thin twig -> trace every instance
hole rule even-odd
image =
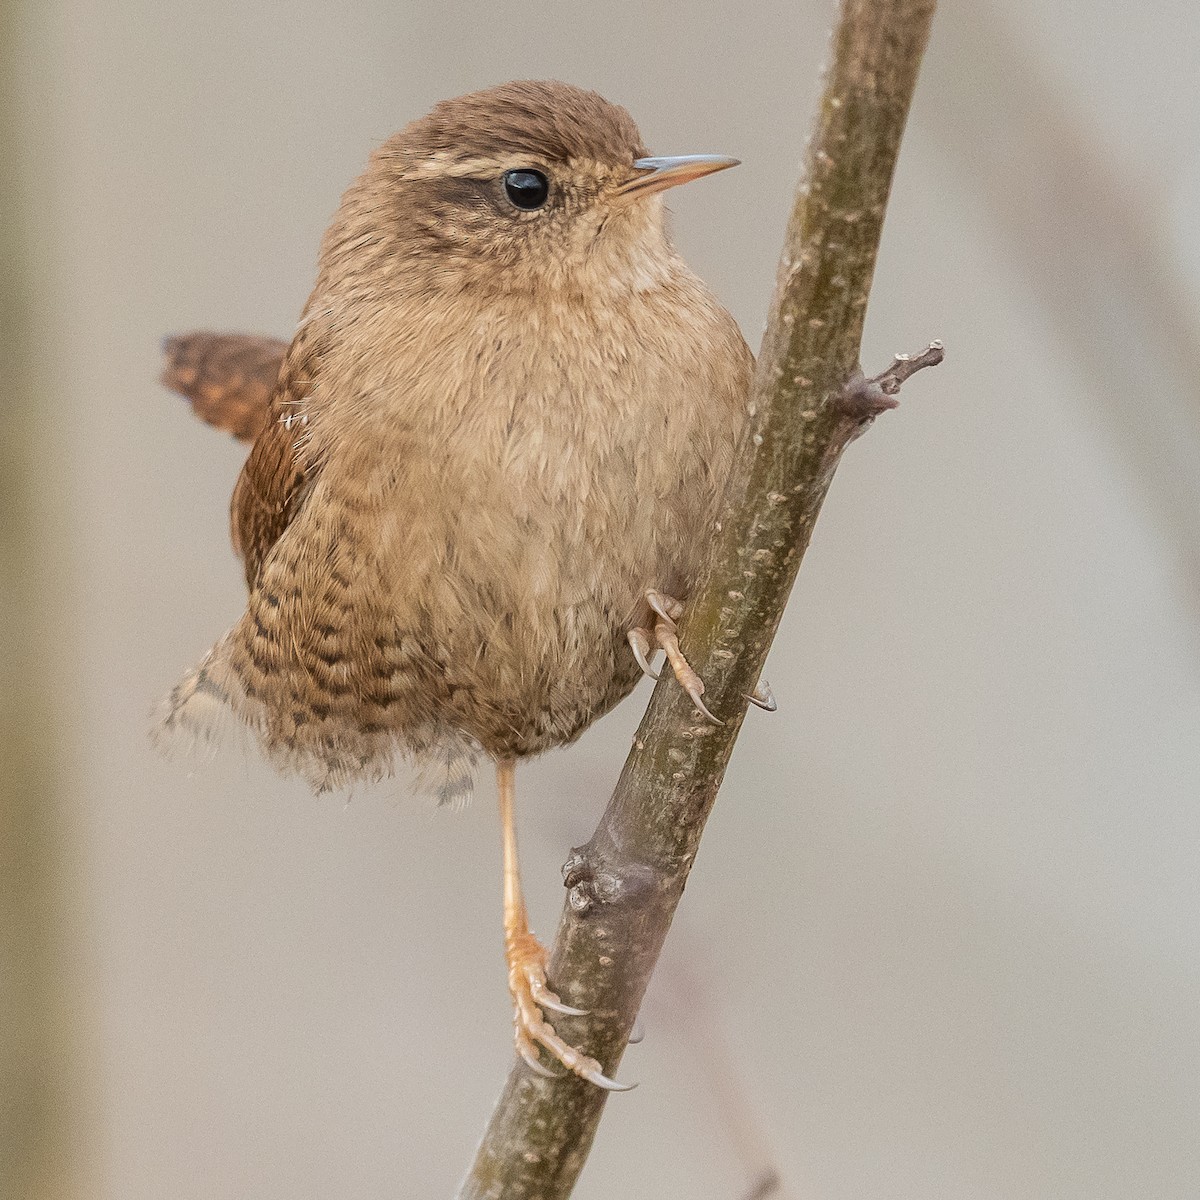
[[[891,180],[935,0],[844,0],[833,40],[833,57],[807,159],[807,170],[794,204],[749,407],[749,428],[730,481],[704,585],[690,598],[681,628],[682,646],[708,686],[704,696],[724,724],[704,721],[672,678],[657,685],[612,799],[591,841],[573,853],[563,872],[569,892],[551,959],[550,975],[561,995],[590,1012],[586,1018],[560,1018],[560,1032],[598,1057],[611,1075],[618,1063],[697,851],[701,834],[802,558],[841,452],[874,414],[853,403],[863,381],[856,377],[864,318]],[[519,1063],[513,1068],[459,1197],[463,1200],[560,1200],[569,1195],[589,1151],[608,1094],[573,1076],[546,1081]]]
[[[924,351],[917,355],[897,355],[890,366],[883,372],[872,380],[886,395],[893,396],[898,393],[903,383],[919,370],[940,364],[944,358],[944,348],[941,342],[934,340]]]
[[[919,355],[896,354],[888,368],[876,376],[868,378],[862,375],[861,370],[855,372],[843,390],[840,402],[842,411],[858,423],[860,433],[881,413],[897,407],[899,403],[895,398],[904,382],[919,370],[940,364],[944,358],[944,349],[940,341],[934,341]]]

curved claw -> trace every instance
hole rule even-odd
[[[635,628],[628,631],[627,638],[636,661],[645,675],[656,681],[660,678],[661,672],[654,670],[649,658],[651,651],[649,640],[644,630],[640,628]]]
[[[537,1056],[536,1053],[528,1043],[518,1039],[517,1046],[518,1053],[532,1071],[543,1078],[554,1079],[563,1077],[563,1073],[554,1071],[544,1065]]]
[[[603,1075],[600,1063],[564,1041],[549,1024],[537,1018],[528,1024],[522,1030],[525,1039],[535,1041],[548,1051],[551,1056],[576,1075],[605,1090],[617,1092],[630,1090],[634,1085],[622,1084]],[[518,1035],[518,1050],[523,1039]]]
[[[713,714],[703,702],[701,691],[693,684],[685,689],[694,706],[708,721],[717,726],[723,726],[724,722]]]
[[[638,1084],[623,1084],[609,1078],[596,1070],[584,1069],[577,1072],[581,1077],[603,1089],[612,1092],[625,1092],[633,1090]]]
[[[654,612],[668,622],[675,622],[682,614],[683,608],[680,603],[653,589],[649,589],[644,593],[645,599]]]
[[[533,981],[531,985],[531,991],[534,999],[540,1007],[568,1016],[587,1016],[589,1011],[570,1006],[562,1002],[558,995],[539,982]]]
[[[775,712],[778,708],[778,703],[769,684],[764,680],[760,680],[753,693],[745,696],[748,701],[767,712]]]

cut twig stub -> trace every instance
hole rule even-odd
[[[883,412],[896,408],[899,402],[896,397],[905,381],[919,370],[940,364],[944,358],[944,347],[940,341],[935,340],[923,351],[916,355],[897,354],[889,367],[876,376],[868,378],[859,370],[851,377],[842,390],[839,407],[846,416],[858,422],[868,423]]]
[[[919,370],[938,365],[944,360],[944,346],[940,340],[934,340],[918,355],[896,355],[891,365],[873,380],[888,396],[897,394],[905,381]]]

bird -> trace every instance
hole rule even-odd
[[[593,1058],[558,1035],[548,1014],[587,1015],[563,1001],[547,980],[548,953],[530,930],[516,852],[515,771],[517,762],[570,742],[632,691],[659,649],[701,718],[717,721],[678,643],[676,625],[697,582],[747,416],[754,359],[735,320],[673,247],[663,200],[667,190],[738,164],[725,155],[651,156],[630,113],[594,92],[556,81],[515,81],[440,102],[379,146],[344,195],[320,246],[315,283],[291,340],[202,332],[166,339],[164,382],[190,399],[198,415],[252,444],[231,499],[231,533],[248,585],[246,611],[162,702],[154,736],[166,747],[212,742],[229,720],[249,728],[270,764],[321,791],[387,778],[404,761],[416,766],[422,786],[446,804],[468,797],[480,758],[495,764],[502,834],[504,936],[516,1051],[537,1074],[558,1074],[545,1060],[609,1090],[623,1089]]]

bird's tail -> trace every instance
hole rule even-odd
[[[253,442],[269,419],[270,403],[288,347],[287,343],[269,337],[224,333],[196,332],[164,338],[163,349],[165,361],[161,382],[190,401],[196,414],[208,423],[226,431],[243,441]]]
[[[208,652],[198,665],[189,670],[163,701],[154,716],[151,737],[159,751],[169,756],[214,752],[231,728],[249,728],[257,732],[261,722],[261,713],[248,705],[245,685],[235,668],[228,647],[233,630]]]
[[[251,732],[265,756],[281,774],[302,776],[317,793],[391,777],[400,759],[416,768],[415,789],[442,805],[460,808],[471,800],[479,751],[478,743],[461,731],[436,722],[400,731],[375,724],[334,718],[322,696],[307,694],[300,680],[304,668],[282,659],[271,665],[272,686],[293,698],[285,708],[265,705],[261,697],[266,681],[260,654],[251,647],[262,634],[248,615],[232,628],[174,688],[159,707],[152,730],[152,740],[165,755],[212,753],[234,732]]]

